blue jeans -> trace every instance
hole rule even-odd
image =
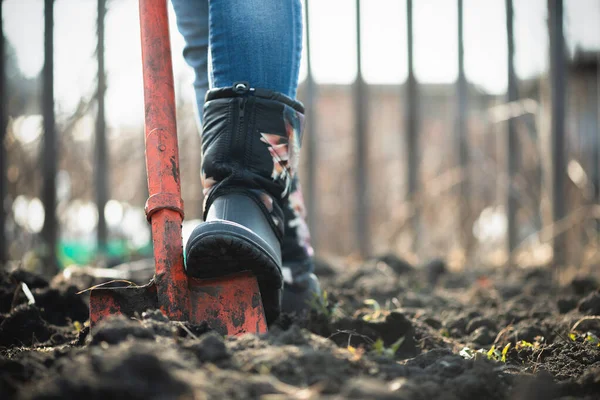
[[[248,82],[253,87],[274,90],[295,99],[297,86],[302,46],[302,6],[300,0],[171,0],[176,14],[178,28],[185,40],[184,56],[187,62],[195,71],[195,90],[198,109],[201,115],[204,102],[204,97],[208,88],[227,87],[238,81]]]

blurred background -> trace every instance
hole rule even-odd
[[[441,256],[453,267],[554,265],[583,267],[600,263],[600,0],[305,0],[305,41],[298,98],[307,105],[307,124],[300,172],[309,212],[308,218],[318,256],[360,259],[383,253],[395,253],[416,264]],[[151,239],[143,208],[147,195],[144,155],[143,95],[138,7],[136,0],[2,0],[1,120],[0,191],[3,206],[0,215],[0,262],[22,263],[25,267],[48,273],[75,264],[108,266],[151,257]],[[183,40],[176,28],[171,9],[171,36],[176,90],[182,188],[186,214],[184,237],[201,216],[200,147],[192,85],[193,74],[182,58]]]

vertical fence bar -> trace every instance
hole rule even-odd
[[[53,79],[54,71],[54,35],[53,31],[54,19],[54,0],[45,0],[44,17],[44,63],[42,73],[43,86],[42,101],[44,140],[42,151],[42,170],[43,175],[42,200],[44,206],[45,216],[42,232],[42,238],[44,247],[45,271],[48,275],[58,272],[58,265],[56,253],[58,230],[56,214],[56,180],[58,152],[58,142],[55,124],[54,105],[54,83]]]
[[[507,223],[507,265],[512,266],[514,262],[513,254],[518,244],[517,216],[518,206],[517,199],[513,187],[519,167],[520,154],[517,139],[515,122],[514,118],[508,118],[507,123],[506,157],[507,165],[507,173],[508,181],[506,187]],[[508,103],[517,101],[518,96],[517,81],[514,66],[514,34],[513,23],[514,19],[513,4],[513,0],[505,0],[506,12],[507,44],[508,53],[507,62],[508,79],[507,96]]]
[[[5,50],[5,43],[3,27],[3,14],[2,9],[3,1],[0,0],[0,267],[2,267],[8,258],[8,253],[6,233],[6,209],[7,181],[6,177],[7,168],[5,143],[4,142],[7,125],[7,99],[5,68],[6,57]]]
[[[312,238],[312,244],[315,250],[318,248],[319,236],[318,226],[316,216],[318,215],[317,184],[316,167],[317,163],[318,135],[316,128],[316,111],[314,106],[315,102],[315,84],[312,71],[310,26],[309,7],[309,0],[305,0],[305,19],[306,41],[306,59],[307,63],[306,92],[305,105],[307,118],[306,119],[306,129],[308,133],[307,141],[305,141],[308,145],[305,151],[307,167],[307,181],[308,197],[307,220],[310,230]]]
[[[594,126],[593,132],[597,132],[594,136],[593,165],[592,169],[594,182],[594,204],[600,204],[600,51],[597,56],[596,65],[595,88],[595,98],[593,99],[595,107],[596,117],[594,121],[593,120]],[[598,242],[600,240],[600,218],[596,218],[595,226],[596,228]]]
[[[565,58],[565,48],[563,26],[563,0],[548,0],[550,47],[551,114],[551,145],[552,165],[551,170],[552,186],[552,194],[551,198],[553,223],[555,224],[566,217],[566,185],[565,118],[566,73]],[[553,246],[554,264],[559,269],[566,264],[566,235],[562,233],[553,235]]]
[[[470,246],[470,235],[468,223],[470,209],[469,192],[468,148],[467,147],[468,143],[467,139],[468,135],[466,123],[467,123],[467,85],[464,67],[464,51],[463,28],[463,0],[458,0],[457,4],[458,18],[458,63],[457,96],[458,106],[456,120],[456,142],[458,159],[462,174],[459,194],[459,223],[463,247],[465,248],[465,254],[467,254]]]
[[[366,136],[367,106],[365,84],[362,73],[361,60],[361,23],[360,12],[361,0],[356,0],[356,54],[357,72],[356,79],[353,86],[354,98],[355,138],[355,174],[356,214],[357,246],[362,257],[368,257],[370,249],[369,226],[368,227],[369,204],[367,197],[369,192],[368,188],[367,173],[367,147]]]
[[[105,208],[108,198],[108,169],[106,132],[105,109],[105,96],[106,86],[105,63],[105,28],[106,0],[97,0],[97,81],[97,107],[96,130],[95,153],[96,151],[95,164],[96,204],[97,204],[98,216],[97,238],[98,254],[102,256],[106,254],[107,238],[108,234],[105,216]]]
[[[413,0],[407,0],[406,4],[407,34],[407,59],[408,71],[405,95],[405,123],[406,137],[407,159],[407,197],[413,211],[412,226],[414,234],[413,250],[417,250],[420,237],[419,233],[420,229],[419,208],[417,205],[417,198],[419,189],[418,184],[419,169],[418,160],[419,145],[418,141],[419,131],[419,113],[418,108],[419,104],[417,83],[414,72],[413,43]]]

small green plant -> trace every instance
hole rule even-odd
[[[574,331],[571,331],[568,335],[570,340],[571,340],[576,343],[578,338],[582,338],[584,342],[593,346],[598,347],[600,348],[600,338],[593,333],[592,332],[588,332],[584,334],[579,333]]]
[[[380,304],[374,299],[366,299],[363,303],[371,308],[372,308],[373,312],[365,315],[361,318],[365,321],[371,321],[376,320],[380,317],[382,313]]]
[[[314,295],[309,304],[311,309],[315,311],[316,313],[324,316],[329,320],[332,316],[332,309],[330,306],[327,290],[323,290],[322,295],[314,294]]]
[[[459,355],[468,360],[480,358],[485,356],[488,360],[492,360],[497,361],[506,362],[506,357],[511,345],[509,342],[502,350],[494,345],[493,344],[489,350],[481,349],[475,350],[468,347],[464,347],[459,353]]]
[[[511,345],[510,341],[503,349],[501,354],[501,361],[504,363],[506,363],[506,357],[511,346]]]
[[[405,335],[396,340],[390,347],[386,347],[383,340],[380,338],[375,341],[372,345],[372,352],[377,355],[386,357],[390,358],[394,358],[395,355],[405,340]]]
[[[499,354],[497,350],[496,349],[495,345],[492,345],[492,346],[487,353],[487,356],[488,360],[495,360],[497,361],[499,357]]]
[[[539,347],[539,343],[534,344],[526,341],[524,340],[520,340],[522,341],[517,342],[515,347],[517,350],[525,348],[535,348]]]
[[[585,341],[597,347],[600,347],[600,338],[592,333],[591,332],[587,332],[586,334]]]

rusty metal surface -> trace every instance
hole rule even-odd
[[[138,315],[149,309],[154,309],[158,308],[157,299],[157,291],[154,282],[143,286],[136,286],[117,288],[101,288],[93,289],[90,293],[90,320],[91,326],[95,326],[97,323],[111,315],[117,315],[121,314],[126,316],[133,317],[137,311]]]
[[[239,335],[246,333],[265,333],[267,329],[266,319],[263,310],[262,302],[256,278],[249,271],[239,274],[227,276],[219,279],[204,280],[189,278],[189,292],[192,306],[191,308],[190,321],[195,324],[206,320],[208,325],[222,334]]]
[[[267,329],[266,319],[264,314],[260,292],[256,278],[249,271],[238,274],[216,279],[204,280],[189,278],[188,287],[184,295],[191,303],[190,313],[181,319],[197,324],[206,321],[211,328],[224,335],[239,335],[247,333],[265,333]],[[144,286],[133,286],[118,288],[99,288],[91,290],[90,299],[90,321],[92,326],[111,315],[123,315],[132,317],[149,309],[159,309],[159,301],[157,285],[152,282]]]

